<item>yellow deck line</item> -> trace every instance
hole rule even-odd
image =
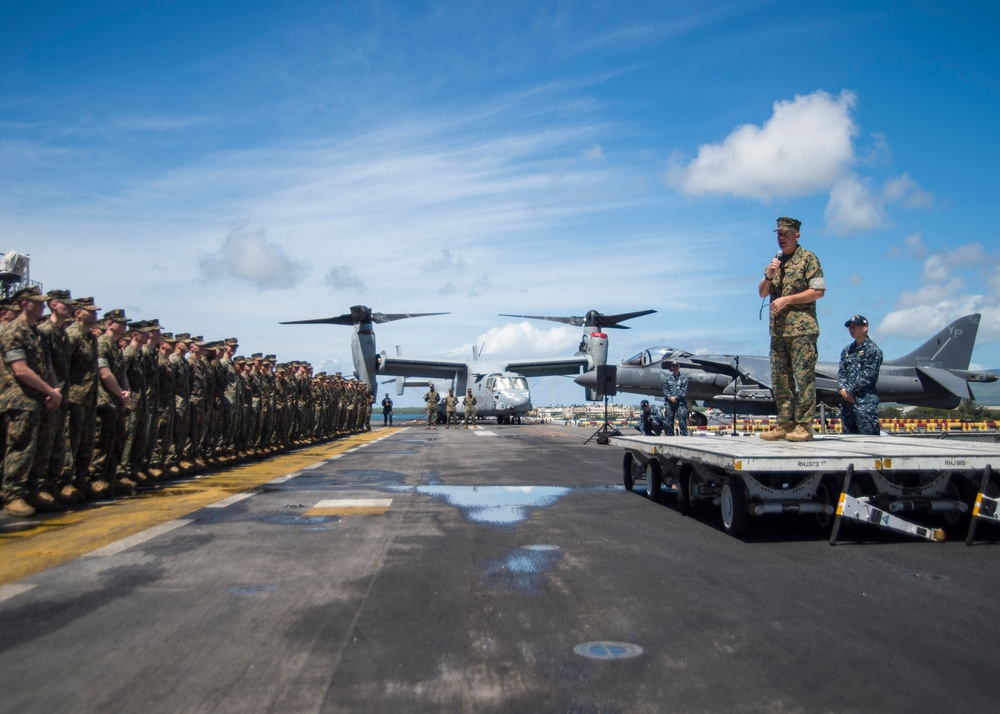
[[[25,530],[0,532],[0,587],[12,583],[153,527],[173,520],[221,500],[252,489],[283,475],[290,474],[342,453],[361,444],[369,443],[387,435],[383,430],[360,434],[216,472],[210,472],[206,478],[179,482],[165,482],[161,489],[114,501],[102,506],[70,510],[50,516],[37,517],[28,521]]]
[[[325,500],[319,502],[312,508],[305,512],[305,516],[335,516],[368,514],[375,515],[383,515],[391,505],[393,499],[369,499],[347,499]]]

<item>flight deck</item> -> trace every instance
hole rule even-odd
[[[946,439],[932,440],[907,437],[848,435],[819,435],[811,442],[767,442],[753,436],[708,435],[691,437],[611,436],[608,442],[624,448],[623,481],[628,490],[638,481],[645,481],[647,495],[656,501],[665,485],[672,489],[683,514],[719,506],[726,532],[742,537],[748,526],[747,517],[793,513],[814,515],[821,527],[833,526],[831,543],[835,542],[841,517],[873,524],[930,540],[945,540],[945,525],[953,534],[970,532],[970,517],[994,513],[998,489],[990,474],[1000,462],[1000,444]],[[908,514],[920,514],[920,520],[939,518],[942,523],[910,523]]]

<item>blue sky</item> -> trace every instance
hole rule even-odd
[[[492,358],[572,354],[580,330],[498,317],[497,313],[564,315],[658,309],[610,336],[613,361],[658,343],[703,353],[767,353],[767,331],[754,288],[775,250],[774,219],[785,214],[803,220],[801,245],[818,253],[829,288],[819,305],[821,358],[834,360],[849,339],[842,322],[860,311],[888,358],[908,352],[955,317],[983,313],[974,360],[980,367],[1000,367],[1000,246],[994,226],[1000,95],[1000,8],[988,2],[502,2],[39,2],[0,3],[0,249],[31,253],[32,277],[140,318],[157,316],[169,330],[240,338],[243,348],[350,372],[349,328],[278,326],[280,320],[338,315],[361,303],[383,312],[448,311],[450,315],[386,324],[377,329],[380,348],[413,356],[465,357],[478,342]],[[579,387],[556,378],[536,382],[535,403],[578,401]]]

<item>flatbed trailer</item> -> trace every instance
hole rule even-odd
[[[746,533],[749,517],[784,513],[813,514],[820,526],[832,528],[831,545],[836,542],[841,518],[863,522],[939,542],[946,537],[943,529],[904,520],[914,513],[938,514],[950,531],[969,531],[973,504],[981,485],[989,480],[990,469],[1000,464],[999,444],[948,440],[928,440],[894,436],[818,435],[812,442],[768,442],[753,436],[634,436],[618,435],[609,437],[609,443],[624,448],[623,483],[631,491],[636,482],[645,481],[647,496],[656,501],[665,487],[671,488],[684,515],[718,506],[726,533],[739,537]]]

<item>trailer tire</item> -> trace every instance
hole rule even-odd
[[[728,477],[723,486],[721,494],[721,513],[725,532],[734,537],[740,537],[745,533],[747,522],[746,497],[742,484],[736,478]]]
[[[681,514],[685,516],[691,515],[694,511],[693,502],[690,495],[691,477],[691,468],[688,464],[684,464],[679,467],[676,479],[676,503]]]
[[[825,531],[831,528],[836,516],[835,512],[839,502],[839,498],[841,490],[836,487],[836,483],[832,477],[824,477],[820,482],[816,492],[818,502],[834,506],[834,514],[817,513],[815,516],[817,525],[820,529]]]
[[[646,489],[647,495],[649,499],[655,502],[659,500],[661,491],[662,481],[662,474],[659,462],[655,458],[650,460],[647,466]]]
[[[631,492],[634,485],[633,471],[634,458],[632,452],[625,452],[623,459],[623,483],[626,491]]]
[[[945,498],[960,501],[968,506],[966,512],[962,513],[946,512],[942,513],[947,529],[954,535],[967,532],[971,520],[972,504],[974,497],[969,486],[962,476],[954,473],[942,493]]]

